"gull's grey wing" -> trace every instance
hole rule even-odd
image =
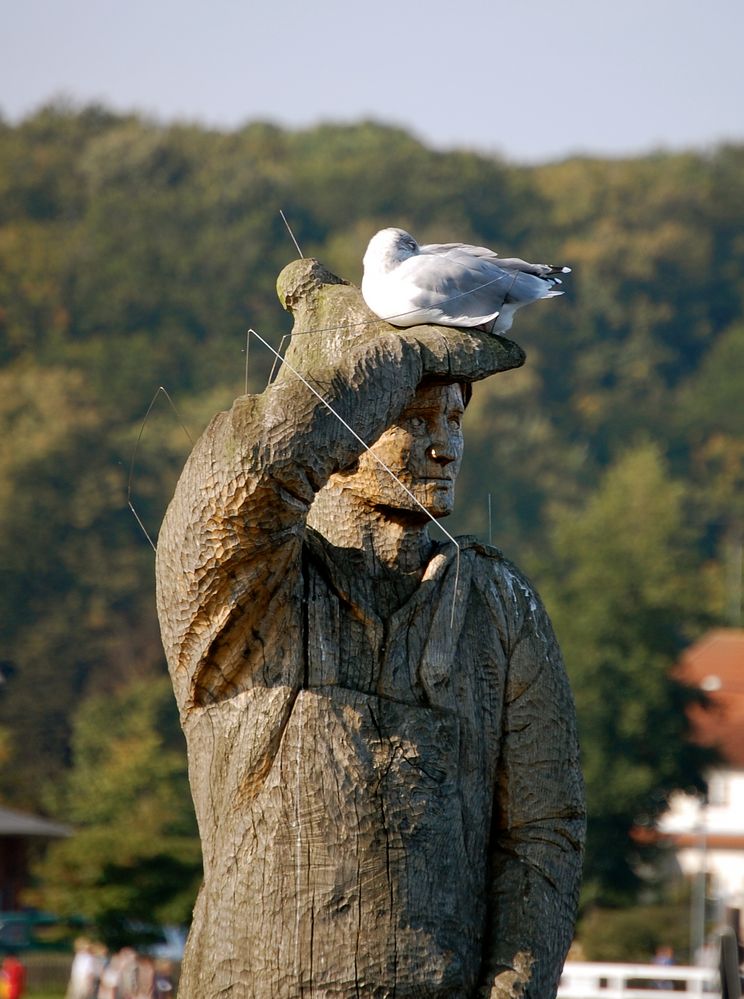
[[[511,289],[516,275],[509,273],[486,258],[460,253],[451,255],[420,254],[403,261],[396,271],[396,277],[408,287],[412,305],[420,309],[437,309],[454,325],[463,320],[486,322],[498,313]]]
[[[477,246],[461,243],[447,243],[443,244],[429,244],[419,247],[419,253],[426,254],[432,254],[446,256],[458,256],[462,254],[499,261],[498,253],[487,247]]]
[[[559,267],[543,263],[532,263],[521,258],[503,258],[490,248],[460,243],[447,243],[445,244],[429,244],[419,248],[419,252],[423,254],[432,254],[465,261],[468,257],[490,260],[505,270],[516,271],[542,278],[546,278],[555,274],[569,272],[571,268]]]
[[[499,262],[502,267],[506,269],[533,275],[541,278],[545,278],[555,273],[563,271],[562,267],[556,268],[548,264],[536,264],[528,262],[520,258],[500,258]]]

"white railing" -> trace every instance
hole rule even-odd
[[[558,992],[558,999],[660,999],[665,991],[686,995],[690,999],[720,999],[721,991],[718,970],[691,966],[662,966],[650,964],[618,964],[570,961],[565,964]]]

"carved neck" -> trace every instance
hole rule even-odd
[[[389,575],[391,571],[397,574],[421,574],[429,560],[433,545],[426,529],[426,524],[409,511],[380,510],[332,481],[317,494],[308,517],[308,524],[320,533],[336,547],[356,549],[364,553],[367,570],[374,577]]]

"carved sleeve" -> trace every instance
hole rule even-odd
[[[334,472],[349,465],[364,447],[299,378],[285,378],[258,396],[245,396],[213,420],[190,455],[159,535],[157,560],[158,606],[164,642],[181,711],[229,697],[260,679],[263,683],[291,682],[292,642],[299,640],[301,550],[306,516],[315,494]],[[397,334],[379,336],[341,359],[329,378],[314,377],[328,403],[366,442],[373,443],[412,398],[423,371],[418,353]]]
[[[572,698],[557,642],[545,611],[534,592],[525,583],[519,587],[526,612],[511,654],[505,701],[501,757],[497,781],[491,863],[491,923],[486,965],[488,972],[484,995],[492,999],[518,997],[541,999],[554,996],[573,929],[578,896],[585,821],[582,784]]]

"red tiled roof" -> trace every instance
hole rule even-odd
[[[744,629],[718,629],[710,632],[685,651],[674,671],[675,677],[684,683],[704,690],[709,697],[709,706],[705,708],[695,705],[689,709],[693,741],[698,744],[717,748],[726,762],[731,766],[744,768]]]

